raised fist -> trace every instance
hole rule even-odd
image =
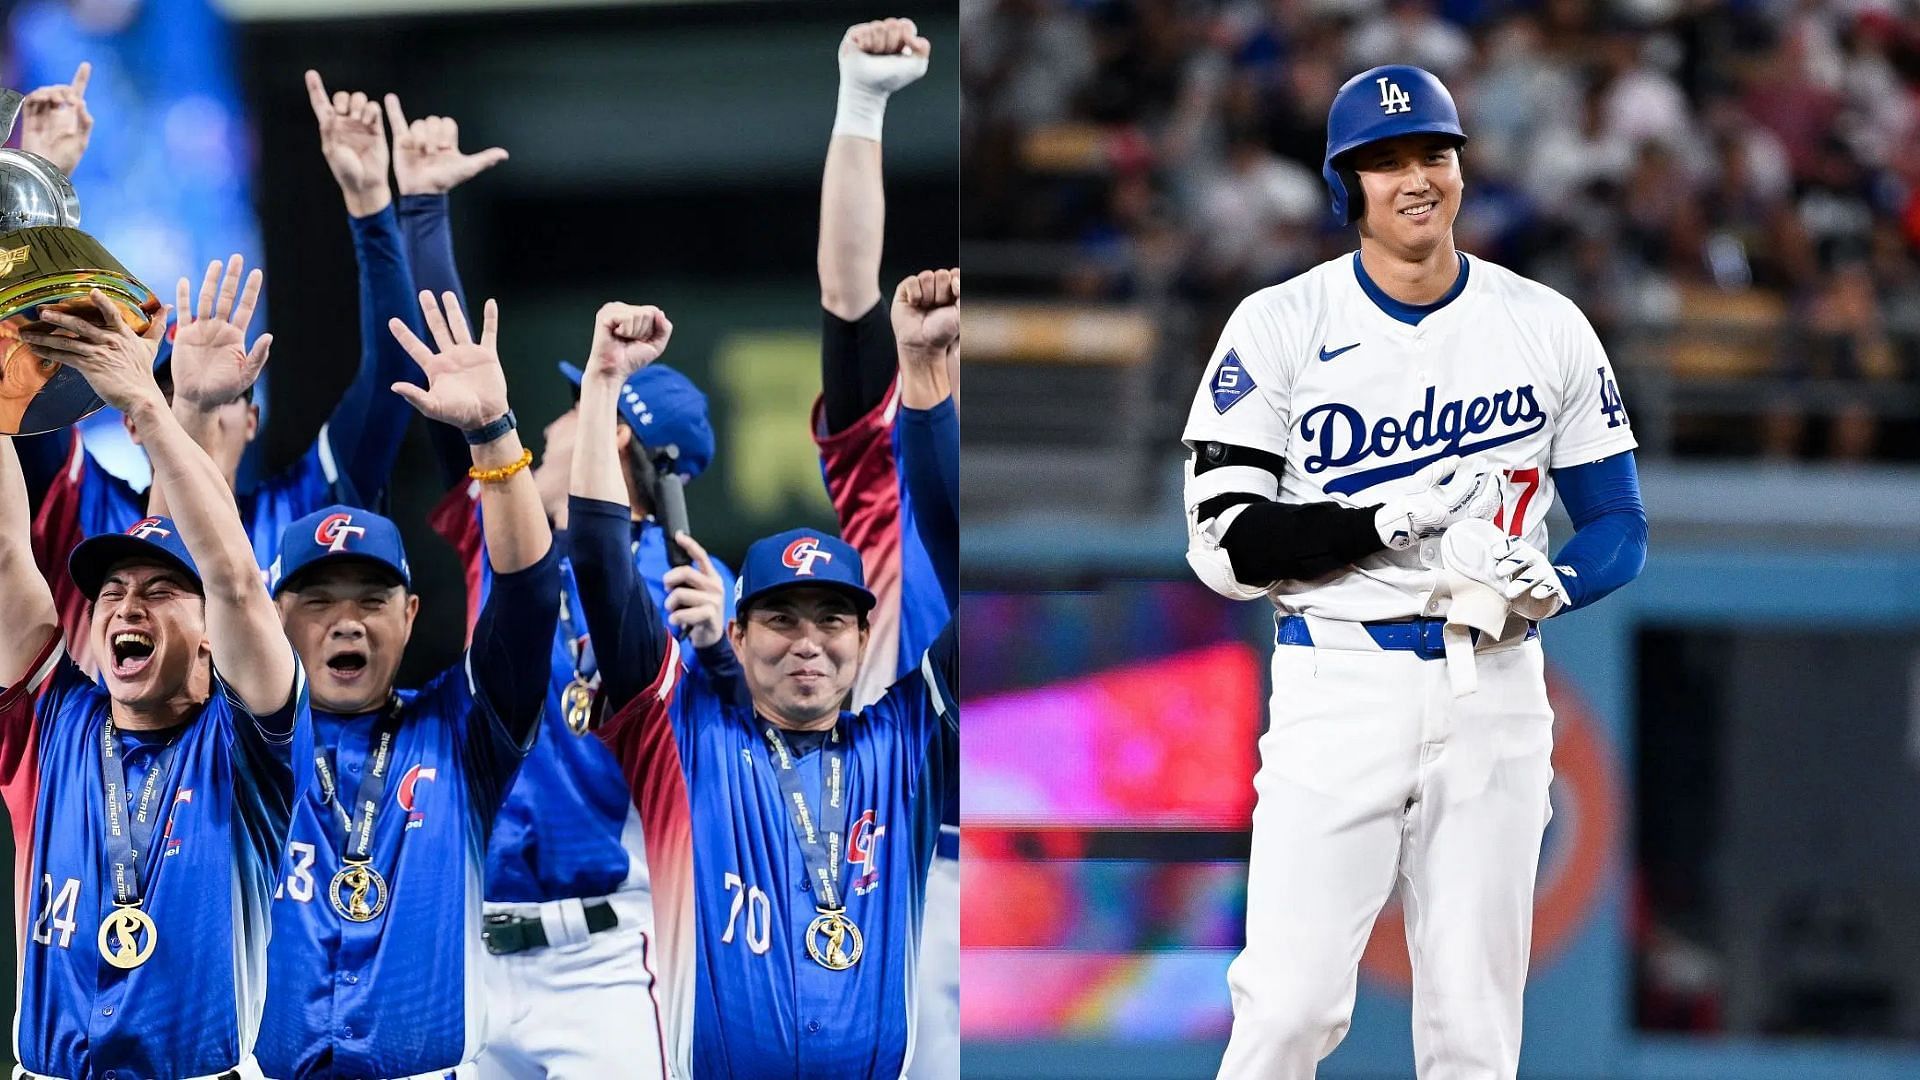
[[[592,348],[586,367],[586,376],[621,383],[659,358],[669,342],[673,327],[663,312],[656,306],[609,302],[602,305],[596,315]]]
[[[55,164],[64,174],[71,176],[88,147],[93,121],[85,101],[85,93],[91,74],[90,63],[81,62],[71,83],[38,88],[25,97],[21,110],[21,149],[38,154]]]
[[[400,195],[443,194],[508,158],[508,152],[499,146],[468,154],[458,149],[459,133],[457,121],[449,117],[429,116],[409,123],[396,94],[385,94],[384,102],[393,142],[393,168]]]
[[[960,269],[926,270],[903,279],[896,290],[891,309],[891,319],[897,343],[903,353],[925,354],[926,359],[941,359],[958,341],[960,334]]]
[[[926,38],[918,36],[916,26],[911,19],[891,18],[854,25],[844,34],[838,53],[842,82],[872,93],[889,94],[914,82],[926,73],[931,46]]]

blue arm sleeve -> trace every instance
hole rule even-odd
[[[460,298],[463,310],[471,311],[455,263],[448,209],[448,197],[443,194],[403,195],[399,201],[399,215],[416,290],[426,290],[438,295],[450,291]],[[469,452],[460,433],[450,425],[428,420],[427,426],[444,485],[450,488],[465,481],[470,461]]]
[[[14,438],[14,446],[20,462],[28,493],[32,512],[37,515],[41,504],[56,477],[68,460],[77,431],[69,427],[38,435]]]
[[[376,214],[350,220],[359,273],[361,352],[359,370],[331,415],[323,435],[354,492],[369,505],[377,502],[396,460],[413,408],[388,389],[392,383],[403,381],[425,386],[425,376],[387,329],[388,318],[397,317],[419,336],[425,333],[411,271],[395,211],[391,207]]]
[[[1637,577],[1645,565],[1648,546],[1648,527],[1631,450],[1601,460],[1553,472],[1557,493],[1573,522],[1576,531],[1553,560],[1571,599],[1568,611],[1593,603]]]
[[[934,567],[950,611],[958,608],[959,517],[958,513],[959,433],[954,400],[950,397],[928,410],[902,408],[898,417],[901,451],[900,466],[920,539]]]
[[[667,629],[646,585],[635,570],[630,546],[631,528],[630,508],[624,504],[570,496],[568,527],[572,566],[602,680],[601,696],[608,716],[618,711],[655,680],[666,657]]]
[[[551,676],[551,650],[559,612],[554,600],[560,590],[557,547],[550,547],[546,555],[532,566],[513,573],[495,573],[487,599],[476,623],[468,658],[469,672],[505,729],[523,749],[530,744],[539,721]]]

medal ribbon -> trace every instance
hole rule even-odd
[[[115,903],[124,906],[139,905],[143,899],[141,863],[153,861],[148,845],[161,814],[154,798],[170,773],[181,744],[178,738],[162,750],[147,772],[131,811],[123,804],[124,792],[128,789],[125,766],[115,739],[116,727],[110,717],[104,725],[100,751],[106,802],[107,847],[111,863]]]
[[[776,776],[809,877],[815,888],[818,909],[824,913],[844,910],[844,902],[838,888],[838,876],[843,859],[849,813],[845,756],[838,724],[830,731],[821,751],[826,803],[815,816],[803,789],[794,758],[782,733],[770,723],[764,730]]]
[[[323,799],[333,810],[342,832],[342,859],[349,862],[370,862],[375,820],[386,788],[386,776],[392,761],[392,749],[400,723],[400,701],[395,697],[377,724],[370,742],[368,761],[360,782],[355,801],[359,813],[356,820],[336,796],[337,787],[332,767],[324,751],[315,753],[315,768]]]

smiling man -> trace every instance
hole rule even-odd
[[[16,928],[21,954],[15,1049],[24,1077],[259,1077],[252,1053],[262,1010],[270,901],[311,743],[304,678],[279,626],[224,475],[175,418],[151,374],[163,317],[136,335],[104,295],[92,293],[105,325],[49,314],[58,331],[29,339],[83,373],[98,393],[144,429],[157,483],[166,486],[176,518],[150,517],[78,544],[67,564],[74,589],[88,601],[92,650],[104,662],[98,685],[69,660],[51,590],[35,565],[29,540],[27,488],[11,439],[0,438],[0,587],[7,623],[0,642],[0,780],[21,855]]]
[[[323,508],[288,525],[270,575],[285,630],[312,676],[316,755],[306,760],[314,789],[295,806],[284,888],[275,896],[266,1014],[260,1042],[260,1062],[278,1080],[342,1076],[400,1077],[456,1070],[467,1076],[486,1036],[480,955],[483,856],[494,817],[539,728],[560,582],[551,535],[514,423],[494,342],[496,315],[490,300],[480,340],[472,339],[454,296],[421,294],[421,307],[439,351],[430,350],[394,319],[392,331],[427,374],[428,388],[403,393],[424,415],[464,432],[486,522],[484,541],[492,584],[463,663],[443,672],[417,692],[392,685],[420,606],[397,526],[380,515],[342,505]]]
[[[1359,250],[1247,297],[1229,320],[1188,416],[1188,562],[1210,588],[1237,599],[1270,598],[1278,611],[1270,726],[1262,741],[1247,897],[1246,947],[1227,973],[1235,1018],[1220,1077],[1307,1080],[1343,1038],[1354,1003],[1358,965],[1374,919],[1397,886],[1403,891],[1414,971],[1413,1040],[1421,1080],[1512,1080],[1517,1069],[1536,866],[1547,817],[1552,733],[1538,623],[1594,602],[1633,579],[1644,563],[1647,529],[1631,453],[1635,443],[1604,349],[1580,311],[1552,290],[1456,249],[1451,229],[1461,208],[1463,131],[1447,88],[1422,69],[1397,64],[1365,71],[1344,84],[1330,107],[1324,173],[1336,217],[1359,228]],[[1549,561],[1547,510],[1559,495],[1577,531]]]
[[[652,877],[671,1059],[678,1077],[898,1078],[908,1064],[914,1011],[914,962],[943,801],[958,783],[958,723],[951,624],[913,670],[867,709],[844,711],[871,634],[867,618],[874,605],[856,549],[830,534],[802,528],[763,539],[749,547],[735,590],[736,616],[725,620],[725,591],[704,550],[684,533],[677,538],[695,564],[668,571],[667,624],[684,630],[707,675],[736,656],[742,678],[685,677],[679,642],[667,632],[629,553],[625,489],[612,436],[622,382],[655,356],[670,327],[657,309],[610,304],[583,382],[569,521],[586,619],[601,661],[600,730],[626,773],[644,828]],[[921,500],[958,504],[941,464],[955,464],[957,431],[906,477]],[[929,352],[929,378],[946,398],[945,367]]]

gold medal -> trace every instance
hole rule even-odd
[[[101,923],[98,934],[98,947],[103,959],[119,969],[133,969],[144,963],[151,955],[157,944],[157,928],[151,917],[138,907],[117,905]]]
[[[387,884],[379,873],[365,862],[347,862],[333,877],[329,886],[329,897],[336,912],[349,921],[365,923],[377,917],[384,911],[387,899]]]
[[[569,728],[575,735],[585,735],[589,730],[593,699],[593,692],[584,679],[576,676],[563,691],[564,717]]]
[[[827,969],[838,971],[850,969],[860,959],[863,949],[863,941],[860,929],[840,910],[822,910],[807,928],[806,945],[809,953],[816,962]]]

